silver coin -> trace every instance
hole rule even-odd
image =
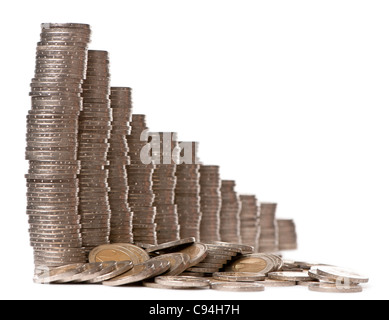
[[[262,284],[257,283],[239,282],[213,282],[210,289],[222,291],[243,292],[260,292],[265,290],[265,286]]]
[[[313,283],[308,286],[309,291],[321,292],[340,293],[358,293],[363,291],[363,287],[358,284],[342,285],[338,284],[326,283]]]

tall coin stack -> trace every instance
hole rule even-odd
[[[205,165],[200,165],[200,196],[202,217],[200,231],[200,240],[204,242],[211,241],[221,241],[220,230],[220,212],[222,203],[221,194],[221,187],[220,168],[219,166]]]
[[[221,237],[221,241],[226,242],[237,243],[241,243],[240,226],[240,221],[241,203],[238,195],[235,190],[236,181],[230,180],[222,180],[221,192],[222,194],[222,203],[220,215],[221,222],[220,231]]]
[[[151,141],[152,155],[155,163],[155,167],[153,175],[153,190],[155,197],[154,204],[157,213],[155,220],[157,227],[157,239],[158,243],[164,243],[174,241],[180,239],[180,228],[178,218],[177,207],[175,204],[176,170],[176,165],[179,160],[177,134],[173,132],[150,132]]]
[[[175,201],[177,206],[180,228],[180,235],[181,239],[193,237],[197,240],[200,239],[201,209],[200,196],[200,164],[198,164],[198,159],[196,153],[192,151],[197,149],[198,142],[179,142],[180,146],[183,146],[183,152],[185,152],[185,146],[192,150],[191,164],[181,163],[177,166],[176,174],[177,178],[177,183],[175,193]]]
[[[79,199],[80,197],[79,213],[81,217],[82,233],[83,246],[89,251],[95,247],[100,245],[109,243],[110,223],[110,215],[111,213],[108,198],[108,171],[105,167],[107,164],[107,153],[109,148],[108,139],[110,134],[112,117],[109,98],[110,89],[109,60],[108,52],[104,51],[88,50],[88,56],[87,71],[86,78],[83,84],[83,107],[79,119],[79,143],[78,158],[81,162],[81,171],[79,176],[80,186]]]
[[[242,204],[242,208],[240,216],[241,222],[241,233],[242,243],[254,247],[254,250],[257,251],[260,232],[259,222],[260,214],[260,207],[256,195],[240,195],[240,200]]]
[[[131,164],[127,167],[129,191],[129,204],[133,212],[133,234],[135,243],[153,244],[157,244],[156,223],[155,224],[156,209],[153,205],[154,199],[154,194],[152,188],[152,181],[154,166],[150,152],[151,148],[148,143],[149,133],[146,123],[145,115],[133,114],[131,124],[131,134],[127,136]],[[142,158],[147,156],[147,159]],[[148,161],[151,163],[146,163]]]
[[[296,227],[294,221],[291,219],[279,219],[277,220],[278,230],[279,250],[296,250],[298,246],[297,243],[297,238]]]
[[[276,219],[276,215],[277,203],[261,203],[260,208],[260,232],[259,243],[258,248],[259,252],[277,252],[279,248],[278,247],[278,228]]]
[[[111,224],[110,241],[113,243],[133,243],[132,224],[133,214],[128,202],[128,182],[127,167],[130,163],[129,150],[127,142],[127,136],[130,131],[130,122],[132,111],[132,107],[131,88],[125,87],[111,87],[111,106],[113,114],[113,118],[111,136],[109,141],[110,147],[108,156],[109,164],[109,177],[108,181],[110,186],[109,199],[111,210]]]
[[[77,160],[78,138],[78,119],[82,104],[81,92],[86,70],[87,50],[91,32],[89,26],[84,24],[48,24],[42,24],[41,40],[37,45],[35,76],[31,83],[31,93],[32,107],[27,116],[27,136],[26,159],[30,161],[29,170],[27,176],[27,211],[30,228],[30,242],[34,250],[34,261],[37,270],[86,261],[86,253],[82,245],[80,222],[80,217],[78,213],[78,180],[77,175],[80,169],[80,164]]]

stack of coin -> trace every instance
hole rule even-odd
[[[152,155],[155,166],[153,177],[153,191],[155,196],[154,203],[157,212],[155,220],[157,224],[157,239],[158,243],[164,243],[180,239],[180,228],[178,220],[177,206],[175,204],[176,170],[176,163],[178,163],[179,152],[176,151],[178,147],[177,134],[173,132],[150,132],[151,139],[150,143],[152,150]]]
[[[221,241],[220,230],[220,213],[222,201],[221,198],[221,180],[219,172],[220,170],[219,166],[201,165],[200,170],[200,188],[201,208],[202,216],[200,230],[200,237],[202,242],[213,241]]]
[[[297,248],[297,238],[296,227],[294,221],[291,219],[279,219],[277,220],[278,230],[279,250],[296,250]]]
[[[80,169],[80,164],[77,160],[78,140],[78,119],[82,104],[82,82],[86,74],[87,48],[90,38],[91,31],[89,25],[81,24],[48,24],[42,24],[41,40],[37,46],[35,76],[32,80],[30,94],[32,101],[32,107],[27,116],[27,138],[26,159],[30,161],[29,171],[27,175],[27,210],[30,227],[30,241],[34,251],[35,266],[39,268],[54,267],[76,262],[86,262],[86,253],[82,245],[80,218],[78,211],[78,180],[77,175]]]
[[[151,148],[148,142],[149,136],[149,131],[146,125],[145,115],[133,114],[131,122],[131,134],[127,138],[131,163],[127,168],[129,192],[129,204],[133,212],[133,235],[135,243],[156,244],[157,240],[155,219],[156,213],[156,209],[153,205],[154,199],[154,194],[152,188],[152,179],[154,166],[150,152]]]
[[[109,164],[109,178],[108,180],[110,189],[109,196],[109,201],[111,209],[111,224],[110,241],[113,243],[129,243],[133,242],[132,225],[133,214],[128,203],[128,182],[127,167],[130,163],[130,158],[128,154],[129,150],[126,137],[129,133],[130,129],[130,120],[132,112],[132,107],[131,88],[125,87],[111,87],[111,106],[113,114],[112,129],[109,142],[110,148],[108,156]]]
[[[175,201],[177,205],[180,228],[180,238],[186,238],[193,237],[196,239],[200,239],[201,208],[200,199],[200,164],[196,164],[197,159],[195,153],[192,154],[191,164],[183,163],[178,164],[176,172],[177,180],[175,195]],[[180,146],[184,153],[188,150],[196,150],[197,142],[180,142]]]
[[[86,78],[83,84],[83,107],[79,119],[79,143],[78,158],[81,162],[81,171],[79,176],[80,186],[79,199],[80,197],[79,213],[81,216],[83,246],[90,250],[99,245],[109,243],[110,221],[110,208],[108,198],[108,171],[105,167],[107,164],[107,154],[109,147],[108,140],[110,133],[112,116],[109,99],[110,89],[109,62],[109,56],[107,51],[88,50],[88,56],[87,71]]]
[[[221,223],[220,228],[221,240],[225,242],[241,243],[240,226],[240,221],[241,203],[238,195],[235,190],[236,181],[230,180],[222,180],[221,192],[222,194],[222,203],[220,215]]]
[[[261,203],[260,208],[260,232],[258,248],[259,252],[277,252],[279,248],[278,247],[278,228],[276,219],[276,215],[277,203]]]
[[[240,200],[242,204],[242,208],[240,216],[241,233],[242,243],[255,247],[255,251],[258,251],[258,244],[260,232],[259,223],[260,211],[260,207],[256,195],[240,195]]]

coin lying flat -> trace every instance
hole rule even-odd
[[[313,279],[309,276],[308,272],[296,272],[284,271],[282,272],[273,272],[268,274],[269,279],[277,280],[290,281],[310,281]]]
[[[209,280],[205,278],[196,277],[184,276],[162,276],[155,278],[155,283],[165,285],[172,287],[181,288],[209,288],[210,284]]]
[[[61,280],[66,278],[71,277],[76,274],[81,272],[84,265],[83,263],[77,263],[54,268],[55,269],[41,271],[41,273],[35,276],[33,280],[35,283],[44,284],[54,283]]]
[[[210,289],[222,291],[243,292],[260,292],[265,290],[265,286],[261,284],[257,283],[235,282],[213,282]]]
[[[367,283],[369,280],[369,278],[365,276],[359,274],[351,270],[346,269],[337,267],[327,266],[321,266],[317,267],[317,273],[321,275],[325,276],[335,281],[357,283]]]
[[[308,290],[317,292],[342,293],[358,293],[363,291],[363,289],[359,284],[349,285],[341,285],[330,283],[313,283],[308,286]]]
[[[134,268],[127,272],[118,276],[107,281],[103,281],[103,285],[112,286],[119,286],[133,283],[145,280],[156,275],[166,271],[170,267],[170,263],[167,261],[148,261],[141,264],[135,265]]]
[[[266,287],[289,287],[296,286],[296,281],[289,281],[277,280],[267,279],[263,281],[260,282]]]
[[[213,278],[219,280],[237,282],[245,282],[262,281],[266,279],[265,275],[260,273],[240,272],[217,272],[213,274]]]

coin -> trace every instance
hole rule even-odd
[[[179,252],[188,254],[190,256],[190,260],[189,267],[195,266],[196,265],[201,262],[206,258],[207,254],[207,247],[205,244],[199,243],[194,243],[194,244],[179,250]]]
[[[334,281],[346,283],[367,283],[369,280],[369,278],[363,275],[357,273],[352,270],[350,270],[343,268],[328,266],[318,266],[317,269],[317,273],[320,275],[326,276]]]
[[[249,255],[244,255],[233,261],[227,266],[227,270],[230,270],[234,272],[256,272],[266,274],[275,270],[276,270],[276,265],[275,261],[265,254],[247,254]]]
[[[151,261],[166,260],[170,262],[170,269],[166,272],[165,276],[175,276],[179,275],[187,269],[189,268],[190,264],[190,257],[188,254],[182,253],[172,253],[168,254],[163,254],[159,256],[152,258]]]
[[[209,288],[210,284],[210,282],[208,279],[195,277],[181,276],[160,276],[154,279],[155,283],[163,285],[166,285],[170,287],[181,288],[187,288],[185,289],[194,288]]]
[[[87,283],[101,283],[104,281],[111,279],[120,275],[132,269],[134,265],[133,265],[132,261],[118,261],[120,262],[116,262],[115,268],[111,271],[95,277],[92,279],[87,281]]]
[[[268,279],[263,280],[265,281],[261,281],[261,285],[262,284],[266,287],[288,287],[295,286],[297,285],[296,281],[287,281]],[[305,282],[306,281],[302,282],[305,283]]]
[[[210,289],[222,291],[243,292],[260,292],[265,290],[265,286],[261,284],[256,283],[240,282],[213,282]]]
[[[321,292],[340,293],[358,293],[363,291],[363,287],[358,284],[348,285],[343,285],[328,283],[313,283],[308,286],[309,291]]]
[[[258,250],[260,231],[259,221],[260,215],[260,208],[257,197],[254,195],[239,195],[242,206],[240,217],[240,228],[242,240],[243,243],[248,244],[255,248],[255,251],[259,251]]]
[[[156,262],[147,261],[142,264],[138,264],[134,266],[131,270],[107,281],[103,281],[103,285],[112,286],[119,286],[132,283],[139,282],[164,272],[170,267],[170,263],[167,261],[154,261]]]
[[[309,275],[308,272],[296,272],[284,271],[282,272],[272,272],[268,274],[269,279],[275,280],[292,281],[312,281],[312,279]]]
[[[212,275],[214,279],[227,281],[240,282],[245,282],[262,281],[266,279],[265,275],[260,273],[240,272],[217,272]]]
[[[130,260],[136,265],[144,262],[150,259],[149,258],[148,254],[142,249],[134,245],[121,243],[119,244],[114,244],[102,245],[95,248],[90,252],[89,257],[90,262],[115,261],[125,261]]]

